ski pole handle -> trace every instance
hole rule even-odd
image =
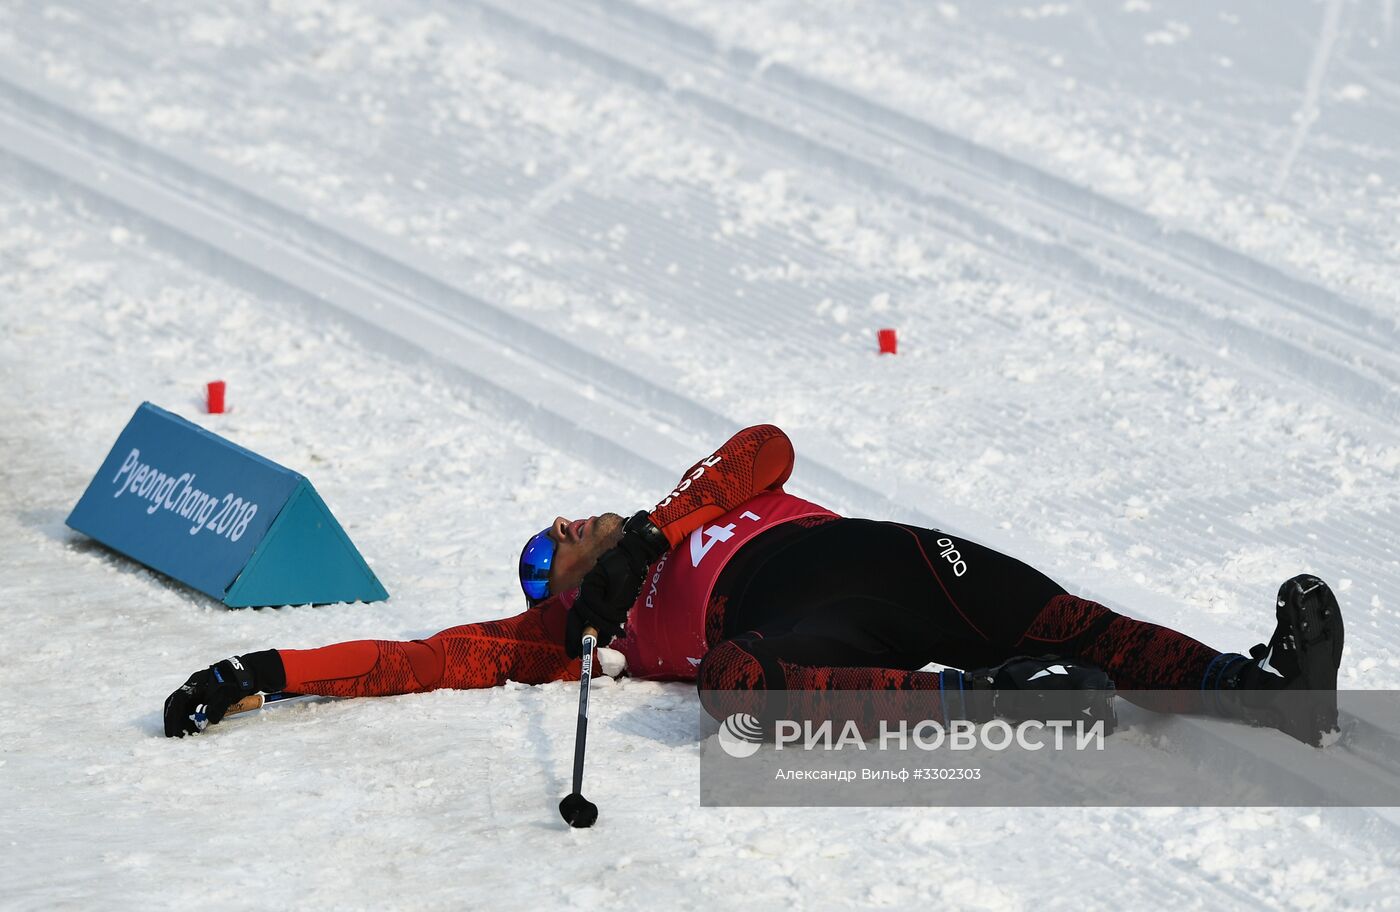
[[[267,703],[278,702],[300,696],[299,694],[280,692],[268,694],[254,694],[243,698],[229,707],[225,714],[225,718],[235,715],[259,710]]]
[[[254,694],[243,698],[229,707],[225,713],[225,718],[235,715],[254,711],[260,709],[263,705],[266,697],[262,694]]]

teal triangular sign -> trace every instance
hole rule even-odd
[[[231,607],[387,600],[388,594],[308,480],[302,478],[249,560],[225,594],[224,603]]]

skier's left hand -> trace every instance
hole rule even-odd
[[[667,541],[645,511],[639,511],[624,524],[622,537],[617,546],[604,553],[580,583],[580,594],[569,614],[564,644],[571,658],[579,656],[583,628],[591,626],[599,632],[599,645],[604,645],[620,633],[628,613],[640,590],[649,566],[669,549]]]

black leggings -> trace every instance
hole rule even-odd
[[[862,665],[915,669],[932,662],[963,668],[980,667],[1009,657],[1039,611],[1064,589],[1039,571],[1011,557],[940,531],[864,519],[838,519],[811,526],[783,525],[751,543],[731,562],[716,585],[716,606],[722,613],[721,640],[754,634],[774,645],[780,640],[806,663],[843,666]]]
[[[993,666],[1013,656],[1055,654],[1095,664],[1109,672],[1121,688],[1193,689],[1200,687],[1219,653],[1178,632],[1119,615],[1096,603],[1074,597],[1038,570],[1003,554],[937,530],[863,519],[804,520],[777,527],[745,546],[722,573],[712,598],[707,626],[710,648],[699,670],[700,691],[763,690],[933,690],[939,688],[939,674],[917,671],[931,662],[966,670]]]

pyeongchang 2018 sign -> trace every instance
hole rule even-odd
[[[126,455],[120,467],[111,479],[114,499],[126,496],[146,502],[139,505],[149,517],[161,509],[173,513],[188,523],[187,533],[192,536],[205,532],[215,536],[222,536],[234,544],[243,537],[259,509],[259,504],[250,496],[246,498],[233,491],[225,492],[222,497],[206,492],[197,486],[198,473],[186,471],[176,476],[142,460],[141,449],[132,447]]]
[[[388,596],[306,478],[148,402],[139,406],[68,519],[71,527],[136,560],[232,606],[383,599]]]

